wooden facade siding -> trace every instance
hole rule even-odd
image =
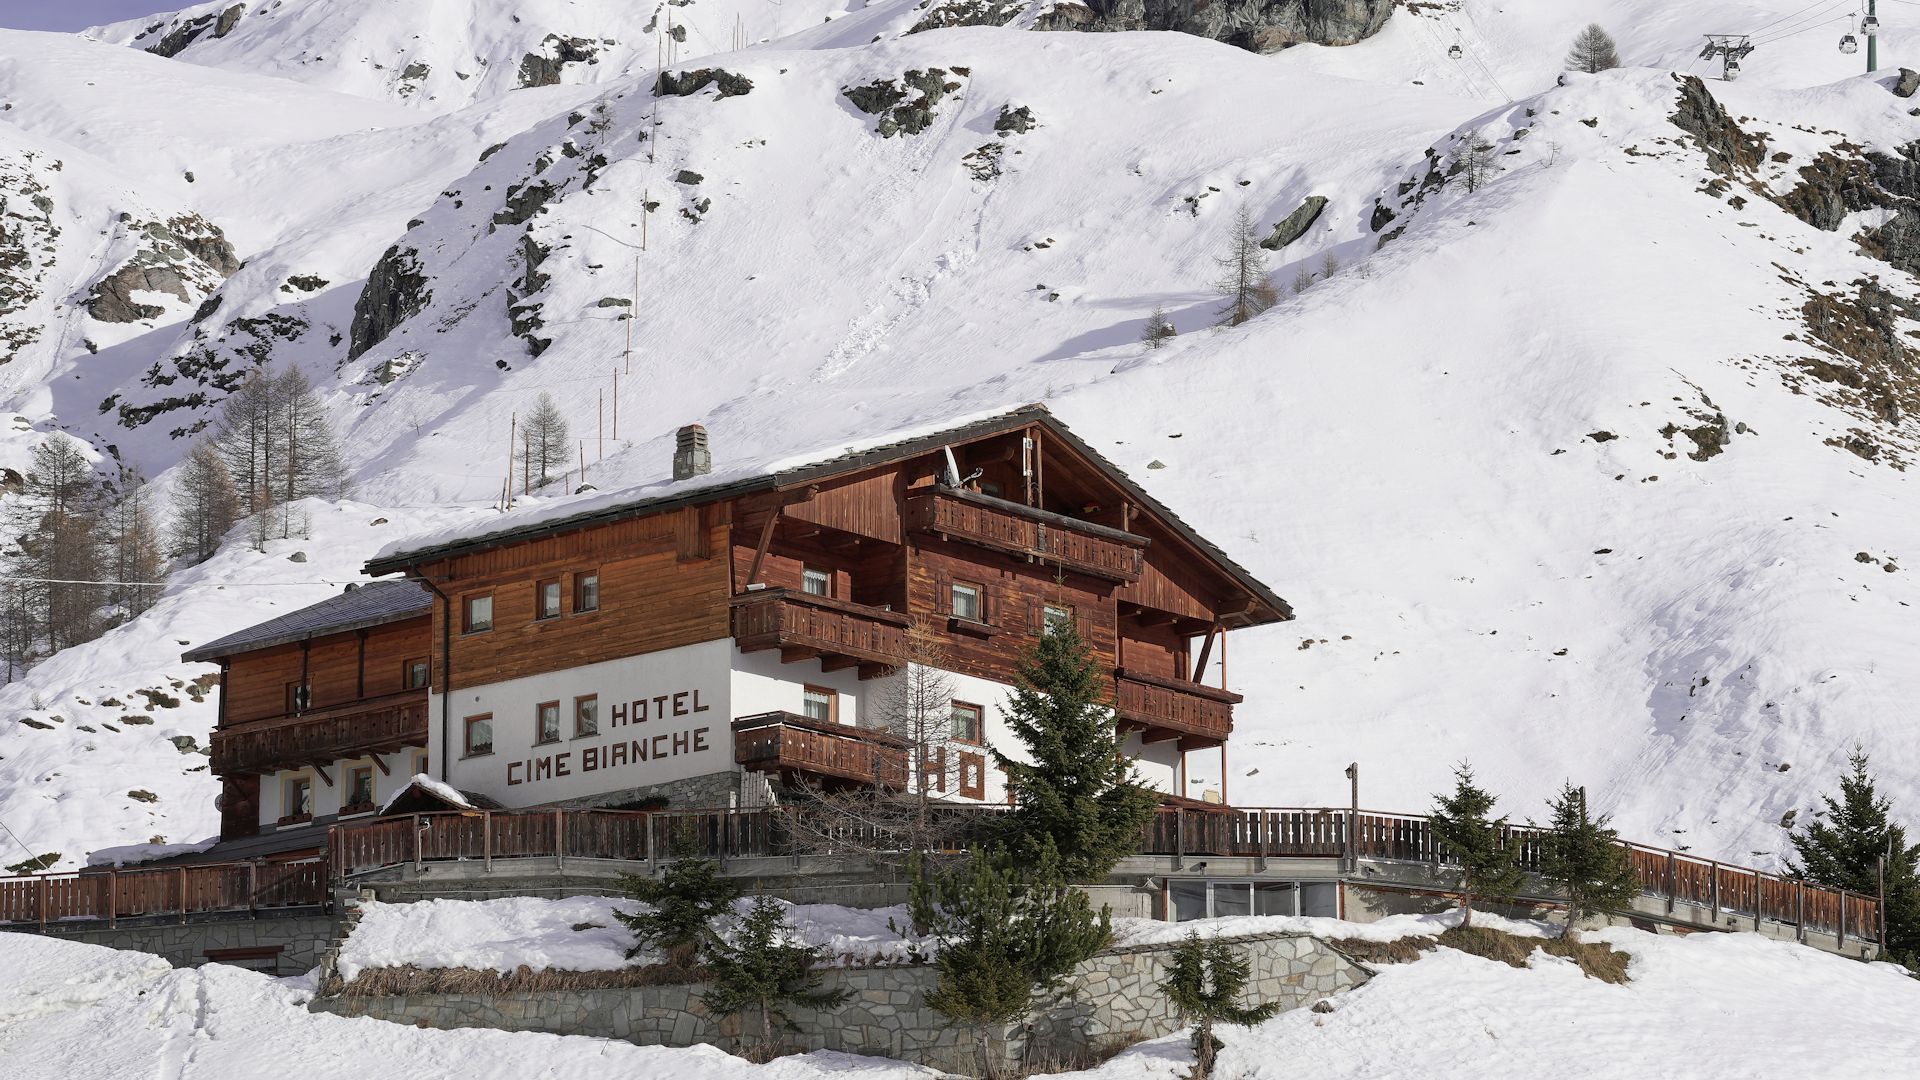
[[[939,488],[912,491],[907,500],[907,519],[912,528],[1003,552],[1036,558],[1052,568],[1122,582],[1138,581],[1142,570],[1145,538],[1035,510],[1005,501]]]
[[[906,743],[886,733],[848,725],[825,723],[792,713],[774,712],[740,718],[733,723],[736,762],[747,769],[766,772],[788,772],[897,789],[905,787],[909,775]]]
[[[897,469],[876,469],[857,475],[819,484],[811,499],[787,505],[782,516],[832,529],[840,532],[897,545],[903,539],[902,498],[905,482],[903,474]]]
[[[748,652],[779,648],[790,653],[849,658],[876,665],[897,665],[905,660],[910,619],[903,614],[789,590],[771,589],[751,592],[732,599],[733,635],[740,650]]]
[[[305,711],[310,712],[402,690],[405,658],[428,655],[432,620],[424,616],[367,629],[320,636],[305,644],[296,642],[232,655],[223,686],[225,701],[224,726],[229,726],[289,716],[287,686],[299,683],[304,666],[310,694]]]
[[[434,684],[455,690],[724,638],[729,632],[726,528],[713,525],[703,548],[708,557],[687,558],[674,520],[651,521],[652,534],[632,536],[627,547],[616,549],[595,534],[600,530],[616,531],[630,522],[571,533],[540,542],[548,557],[539,562],[508,558],[516,549],[494,549],[443,564],[450,579],[437,582],[453,599],[452,680],[441,673],[441,611],[436,604],[430,643]],[[493,594],[493,629],[480,632],[462,633],[462,596],[489,591]],[[562,581],[563,613],[559,618],[536,620],[536,581],[557,577]],[[574,575],[586,569],[599,574],[599,606],[594,612],[573,612]]]
[[[1056,578],[1050,568],[1010,555],[928,535],[918,537],[907,553],[907,604],[919,621],[940,635],[940,666],[956,672],[1001,682],[1012,682],[1021,655],[1036,643],[1044,627],[1044,609],[1048,604],[1072,608],[1078,629],[1103,667],[1115,665],[1118,629],[1110,582],[1078,576]],[[985,627],[968,632],[952,632],[949,614],[949,589],[954,582],[974,583],[984,587]]]
[[[219,775],[268,772],[313,762],[397,750],[404,746],[425,746],[427,742],[427,689],[421,688],[289,717],[217,729],[212,736],[212,770]]]
[[[1145,729],[1145,739],[1178,738],[1184,750],[1226,742],[1232,732],[1233,706],[1243,700],[1239,695],[1178,679],[1170,679],[1122,668],[1115,673],[1115,715],[1121,726]]]

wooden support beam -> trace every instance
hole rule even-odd
[[[1201,681],[1211,653],[1214,640],[1220,630],[1220,623],[1216,620],[1208,629],[1203,645],[1189,681],[1197,683]]]
[[[770,511],[761,532],[745,585],[749,587],[757,583],[781,512],[777,507]]]
[[[862,662],[858,669],[858,679],[867,680],[888,675],[896,670],[895,666],[881,663],[869,662]]]
[[[823,655],[820,661],[822,672],[829,672],[843,670],[860,666],[862,662],[858,657],[839,655]]]
[[[332,778],[327,771],[326,765],[317,760],[310,762],[310,765],[325,783],[327,787],[331,788],[335,786]]]
[[[817,657],[821,654],[817,649],[798,647],[781,647],[781,663],[791,663],[807,661]]]
[[[390,767],[383,760],[379,753],[375,753],[370,756],[373,763],[383,775],[391,775]]]

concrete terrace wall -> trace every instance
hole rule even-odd
[[[198,917],[184,924],[175,919],[145,921],[123,920],[113,929],[97,923],[74,926],[48,925],[45,935],[118,949],[144,952],[160,956],[177,967],[197,966],[208,962],[207,951],[280,947],[278,958],[244,961],[245,966],[282,975],[302,974],[318,966],[333,934],[333,921],[329,916],[308,914],[249,918],[242,914],[236,917],[216,919]],[[39,932],[37,928],[21,928],[22,932]]]
[[[692,984],[632,988],[490,994],[441,993],[391,997],[343,995],[314,999],[311,1010],[438,1028],[481,1027],[597,1036],[660,1045],[736,1044],[741,1034],[738,1021],[710,1016],[699,1000],[703,985]],[[1059,996],[1037,1002],[1027,1021],[993,1033],[993,1049],[1010,1065],[1032,1052],[1070,1057],[1112,1042],[1168,1035],[1181,1027],[1158,984],[1167,977],[1171,944],[1111,950],[1079,966]],[[927,966],[828,970],[825,987],[850,991],[851,998],[837,1009],[797,1009],[792,1016],[800,1031],[785,1035],[786,1050],[828,1049],[890,1057],[962,1072],[974,1071],[974,1033],[956,1028],[923,1004],[925,993],[937,984],[937,975]],[[1317,939],[1295,935],[1262,935],[1233,941],[1253,967],[1248,1001],[1280,1001],[1286,1009],[1298,1008],[1365,982],[1367,975],[1358,965]]]

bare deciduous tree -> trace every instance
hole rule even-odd
[[[305,373],[291,366],[275,375],[256,368],[224,404],[213,443],[226,465],[245,514],[259,518],[298,499],[313,497],[335,499],[346,496],[349,487],[345,462],[324,410]],[[293,513],[283,510],[277,522],[257,522],[255,530],[263,534],[276,529],[281,537],[294,532]]]
[[[1141,341],[1150,349],[1158,349],[1164,346],[1167,341],[1178,334],[1177,329],[1167,317],[1162,306],[1157,304],[1143,328]]]
[[[97,529],[100,491],[99,479],[78,440],[58,434],[34,448],[22,493],[18,549],[10,554],[8,571],[27,591],[26,604],[35,624],[34,637],[53,651],[93,639],[101,629],[100,610],[106,599],[101,586],[101,552]]]
[[[216,552],[221,539],[239,518],[241,500],[225,461],[210,441],[199,441],[191,448],[182,463],[174,484],[174,511],[170,531],[171,550],[194,563],[204,562]]]
[[[523,468],[523,489],[530,491],[544,486],[551,481],[554,469],[567,469],[569,433],[567,421],[550,395],[544,392],[539,395],[533,410],[521,426],[519,455]]]
[[[1477,132],[1468,136],[1465,146],[1460,150],[1456,160],[1456,170],[1461,174],[1469,194],[1485,185],[1498,168],[1494,159],[1495,146]]]
[[[1578,33],[1566,59],[1566,66],[1570,69],[1591,74],[1620,67],[1620,63],[1615,42],[1599,24],[1593,22]]]
[[[129,621],[152,607],[161,594],[168,564],[160,545],[151,492],[143,475],[135,468],[123,467],[115,483],[115,493],[101,514],[100,523],[108,573],[116,583],[108,598],[117,607],[116,621]]]
[[[1238,326],[1274,306],[1278,298],[1267,276],[1265,251],[1260,247],[1254,217],[1244,205],[1236,212],[1226,250],[1216,261],[1222,272],[1214,288],[1226,300],[1219,312],[1221,326]]]

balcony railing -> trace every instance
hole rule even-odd
[[[1108,580],[1132,583],[1140,578],[1147,538],[996,498],[942,487],[915,493],[908,500],[908,519],[913,528],[996,550],[1035,557],[1048,564]]]
[[[908,760],[906,742],[883,732],[819,720],[787,712],[769,712],[741,718],[733,721],[736,762],[746,769],[768,772],[792,772],[824,780],[902,788],[907,784]]]
[[[423,688],[374,699],[354,702],[281,719],[245,724],[213,732],[211,766],[215,774],[262,773],[313,762],[378,752],[388,752],[408,746],[425,747],[428,738],[427,691]]]
[[[733,635],[743,652],[780,648],[786,661],[823,657],[823,666],[850,666],[855,663],[886,669],[904,662],[910,619],[902,613],[784,589],[769,589],[747,593],[733,598]],[[844,663],[827,663],[835,658]]]
[[[1232,732],[1232,707],[1244,700],[1241,695],[1196,683],[1121,668],[1115,672],[1115,716],[1121,726],[1145,729],[1148,741],[1171,738],[1180,738],[1183,748],[1210,745],[1226,740]]]

